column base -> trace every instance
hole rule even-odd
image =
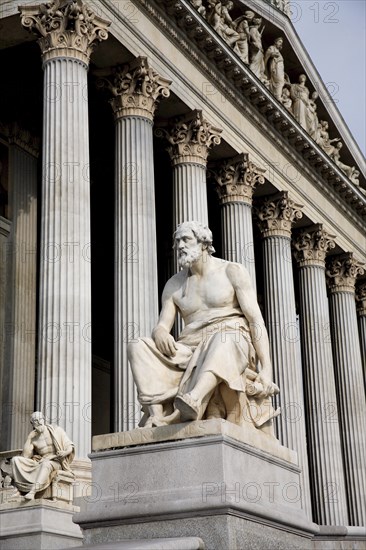
[[[74,521],[82,527],[85,544],[95,545],[137,539],[153,539],[165,537],[199,537],[207,549],[275,548],[279,550],[312,548],[312,538],[319,528],[308,520],[303,509],[300,482],[300,470],[296,463],[296,454],[280,445],[273,437],[258,432],[258,441],[273,451],[264,450],[245,441],[246,435],[244,430],[229,422],[217,419],[157,428],[133,430],[129,432],[95,437],[94,444],[100,450],[91,454],[93,477],[93,483],[99,492],[81,503],[81,513],[75,515]],[[120,444],[124,441],[124,447],[118,448],[118,439]],[[159,438],[172,439],[159,442]],[[112,444],[105,448],[108,441]]]
[[[80,546],[83,538],[80,528],[72,521],[73,513],[80,511],[78,507],[61,502],[54,502],[44,499],[37,499],[30,502],[8,502],[0,505],[0,520],[1,526],[0,547],[9,550],[29,550],[29,548],[36,548],[40,550],[61,549]]]

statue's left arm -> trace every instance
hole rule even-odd
[[[249,324],[253,344],[262,368],[261,369],[257,379],[263,384],[265,390],[272,385],[272,368],[270,356],[268,335],[262,315],[259,307],[254,289],[248,272],[245,267],[239,264],[233,263],[227,267],[227,275],[233,286],[240,307]]]

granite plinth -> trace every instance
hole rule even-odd
[[[247,437],[240,428],[223,420],[217,419],[182,425],[136,430],[122,434],[111,434],[94,438],[93,448],[102,449],[91,453],[94,493],[81,502],[81,511],[73,518],[82,527],[86,544],[97,544],[130,539],[155,539],[161,537],[200,537],[208,549],[229,548],[233,550],[245,547],[250,548],[312,548],[311,540],[319,528],[308,520],[304,511],[300,480],[300,470],[296,463],[296,453],[284,448],[273,437],[257,432],[261,449],[242,440]],[[276,453],[265,450],[266,445]],[[110,441],[112,448],[105,448]]]
[[[80,545],[82,538],[81,530],[72,520],[73,513],[80,511],[78,507],[61,502],[54,502],[44,499],[35,499],[34,501],[12,502],[3,503],[0,507],[0,522],[1,526],[0,543],[0,548],[6,550],[28,550],[33,547],[41,550],[58,549],[74,547]]]

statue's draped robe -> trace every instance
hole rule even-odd
[[[153,340],[149,338],[142,338],[130,347],[130,361],[138,391],[139,402],[144,406],[165,403],[173,401],[176,395],[186,393],[193,389],[200,375],[205,372],[211,372],[231,389],[241,392],[245,392],[245,381],[243,375],[248,364],[255,370],[255,351],[252,344],[248,322],[239,309],[232,308],[219,316],[220,310],[212,310],[206,314],[205,320],[193,322],[185,326],[176,343],[177,347],[176,354],[171,357],[167,357],[158,350]]]
[[[37,455],[37,450],[35,447],[33,457],[17,456],[12,458],[12,475],[14,483],[20,492],[29,492],[37,482],[36,492],[41,491],[48,487],[57,471],[61,469],[71,472],[70,465],[74,457],[74,445],[65,432],[60,426],[44,425],[48,430],[52,440],[54,451],[50,452],[48,447],[42,455]],[[43,483],[38,483],[38,474],[42,466],[46,466],[49,471],[48,480]],[[55,456],[57,451],[66,451],[71,445],[73,449],[72,453],[61,461],[51,459]],[[29,435],[25,448],[31,439]]]

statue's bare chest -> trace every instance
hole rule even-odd
[[[174,297],[175,302],[184,317],[198,311],[221,308],[235,305],[236,301],[235,293],[233,287],[226,274],[224,269],[220,269],[203,277],[199,277],[195,275],[189,276]]]

